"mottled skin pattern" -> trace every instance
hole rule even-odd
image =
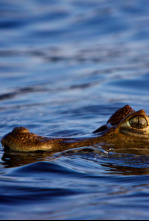
[[[93,132],[95,135],[95,137],[87,138],[48,138],[36,135],[32,133],[27,129],[23,127],[18,127],[13,129],[13,131],[4,136],[1,140],[3,146],[5,151],[12,151],[27,152],[42,151],[57,152],[73,148],[80,147],[91,146],[96,144],[104,146],[111,146],[115,148],[129,148],[133,147],[140,148],[149,148],[149,118],[146,114],[144,110],[142,110],[135,112],[128,104],[122,108],[116,111],[110,118],[105,125],[102,126]]]

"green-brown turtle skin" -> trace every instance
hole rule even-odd
[[[93,132],[95,135],[95,137],[87,138],[50,138],[39,136],[31,132],[27,129],[23,127],[17,127],[13,129],[13,131],[4,136],[1,140],[2,145],[6,151],[30,152],[38,151],[42,151],[57,152],[73,148],[80,147],[91,146],[97,144],[103,146],[111,146],[115,148],[129,148],[133,147],[138,148],[149,148],[149,118],[146,114],[144,110],[134,111],[128,104],[122,108],[117,110],[110,118],[105,125],[102,126]]]

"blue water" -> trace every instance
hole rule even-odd
[[[131,105],[135,110],[144,109],[149,115],[149,6],[149,1],[143,0],[127,0],[123,1],[117,0],[112,1],[108,0],[27,0],[23,1],[15,0],[0,0],[0,7],[0,138],[17,126],[25,126],[32,132],[45,136],[63,137],[92,136],[92,131],[105,123],[113,112],[126,104]],[[109,150],[105,151],[102,147],[90,147],[88,151],[80,149],[57,153],[53,155],[46,153],[4,153],[2,146],[0,152],[1,157],[0,164],[0,219],[53,219],[57,220],[80,219],[84,220],[93,219],[149,219],[149,156],[143,153],[126,151],[116,152]]]

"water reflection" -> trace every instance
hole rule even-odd
[[[59,0],[11,1],[1,0],[0,7],[1,20],[0,25],[0,80],[1,84],[0,91],[0,137],[17,126],[25,126],[35,133],[48,136],[63,136],[88,135],[100,125],[102,125],[113,112],[126,104],[130,104],[135,109],[144,109],[149,112],[149,96],[148,92],[149,68],[148,58],[149,54],[149,1],[141,0],[112,1],[108,0],[101,1],[93,0]],[[0,214],[2,219],[53,219],[98,219],[138,219],[143,220],[148,218],[149,192],[148,186],[149,164],[149,151],[145,149],[123,149],[109,150],[103,147],[97,149],[92,147],[84,150],[63,152],[52,155],[46,152],[30,153],[3,153],[0,166]]]
[[[30,153],[4,153],[2,157],[3,162],[2,163],[6,168],[17,167],[30,164],[35,162],[44,161],[47,159],[49,160],[49,157],[52,161],[52,154],[47,152],[44,152],[40,151],[42,152]]]
[[[107,170],[109,174],[120,174],[125,176],[130,175],[149,175],[149,168],[141,168],[137,167],[125,166],[115,165],[115,162],[112,166],[112,163],[106,164],[103,163],[102,166],[104,166],[106,170]],[[142,164],[141,166],[144,166],[144,163],[142,159]],[[141,165],[137,165],[139,166]]]
[[[61,160],[61,158],[66,158],[66,161],[70,159],[71,157],[75,156],[75,160],[80,159],[85,160],[84,163],[82,161],[82,173],[86,167],[86,159],[90,162],[95,162],[100,165],[104,168],[102,172],[104,175],[105,171],[110,174],[132,175],[149,175],[149,156],[135,154],[130,151],[130,153],[118,153],[103,151],[105,150],[89,147],[86,148],[78,148],[75,150],[64,151],[64,152],[52,154],[52,153],[45,152],[39,151],[41,152],[31,153],[18,153],[12,152],[8,153],[4,153],[2,157],[2,164],[5,168],[9,168],[18,167],[31,164],[37,162],[42,162],[46,161],[49,162],[53,162],[57,160]],[[67,167],[71,166],[71,163],[67,166]],[[77,167],[73,169],[77,171]],[[97,175],[98,173],[98,169],[96,169]],[[32,165],[29,166],[32,167]]]

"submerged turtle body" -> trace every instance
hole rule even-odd
[[[100,127],[94,131],[95,137],[87,138],[49,138],[41,136],[31,133],[27,128],[21,127],[17,127],[13,129],[13,131],[4,136],[1,140],[2,145],[7,152],[9,150],[22,152],[41,151],[57,152],[73,148],[87,146],[91,146],[97,144],[107,146],[111,146],[115,148],[126,147],[126,148],[135,147],[143,148],[144,147],[149,147],[149,118],[146,114],[144,110],[142,110],[135,112],[128,104],[122,108],[117,110],[109,119],[106,124]]]

